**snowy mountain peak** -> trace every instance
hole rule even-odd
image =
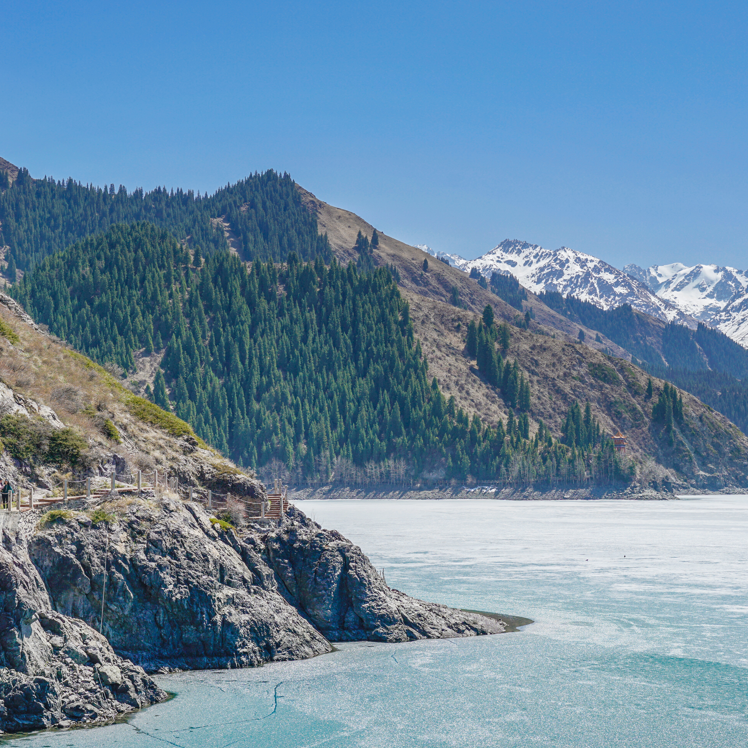
[[[476,260],[468,261],[460,268],[468,272],[474,268],[489,279],[494,272],[510,274],[517,278],[521,284],[533,292],[556,291],[566,296],[570,295],[606,309],[626,304],[666,321],[675,321],[695,328],[697,322],[665,300],[659,298],[642,282],[597,258],[565,246],[552,250],[525,241],[507,239]]]
[[[649,288],[661,298],[668,301],[696,319],[717,328],[744,346],[748,346],[748,273],[734,268],[712,264],[701,264],[689,266],[677,262],[665,265],[654,265],[646,270],[639,268]],[[631,274],[631,266],[626,266],[626,270]]]
[[[743,346],[748,347],[748,272],[714,264],[701,264],[689,266],[679,262],[651,266],[645,269],[635,264],[626,265],[622,271],[593,256],[565,246],[552,250],[518,239],[506,239],[475,261],[433,250],[425,245],[418,247],[468,274],[474,268],[489,280],[494,271],[511,275],[532,292],[554,291],[587,301],[607,310],[628,303],[634,308],[667,322],[674,322],[694,328],[699,321],[717,328]]]

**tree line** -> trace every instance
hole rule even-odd
[[[252,175],[210,195],[190,190],[159,188],[146,192],[139,188],[129,193],[124,186],[95,187],[71,180],[32,179],[27,169],[21,169],[11,187],[7,180],[0,186],[0,246],[9,246],[6,275],[15,282],[16,270],[27,271],[47,256],[57,253],[86,237],[105,231],[115,224],[148,221],[168,230],[175,238],[206,255],[228,247],[223,228],[216,219],[224,218],[237,238],[242,259],[283,261],[292,251],[305,260],[320,256],[328,262],[332,254],[326,236],[319,236],[315,216],[303,204],[296,185],[288,174],[280,175],[273,171]]]

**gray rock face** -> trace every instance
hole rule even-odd
[[[330,641],[370,640],[396,642],[425,638],[467,636],[504,632],[503,622],[413,599],[388,587],[360,549],[334,531],[325,531],[294,508],[278,523],[253,524],[239,532],[221,527],[201,505],[145,496],[140,499],[119,499],[76,505],[64,516],[46,520],[37,512],[24,515],[25,532],[5,533],[0,554],[0,595],[3,604],[0,631],[3,670],[0,679],[0,729],[11,731],[112,719],[123,712],[165,697],[142,670],[222,668],[259,665],[265,662],[306,658],[331,651]]]
[[[330,651],[330,645],[320,633],[278,594],[272,574],[250,550],[241,548],[232,530],[221,530],[200,506],[166,499],[162,502],[131,501],[116,521],[93,524],[85,513],[47,526],[29,541],[29,554],[46,583],[55,609],[103,630],[116,652],[151,671],[163,668],[198,669],[255,666],[271,660],[301,659]]]
[[[331,641],[364,640],[398,642],[427,638],[446,638],[501,633],[506,629],[502,622],[414,599],[388,586],[361,550],[337,532],[324,530],[298,510],[292,507],[286,520],[265,538],[265,555],[276,574],[287,597]]]
[[[28,517],[21,521],[8,522],[5,515],[0,556],[0,732],[15,732],[86,723],[92,724],[107,722],[130,711],[165,699],[166,695],[146,674],[143,669],[117,656],[106,639],[83,622],[54,611],[42,581],[26,552],[26,542],[37,518]]]

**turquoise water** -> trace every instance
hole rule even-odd
[[[303,502],[301,508],[326,527],[338,529],[362,547],[394,587],[423,598],[465,608],[497,611],[534,618],[536,623],[512,635],[394,645],[355,643],[312,661],[273,664],[256,670],[189,673],[158,678],[163,687],[178,694],[173,701],[142,711],[125,723],[102,728],[41,734],[9,741],[12,746],[39,748],[131,746],[201,748],[253,746],[333,747],[492,746],[738,748],[748,744],[748,497],[716,497],[667,502],[507,502],[485,501],[399,502]]]

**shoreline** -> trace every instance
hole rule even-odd
[[[483,616],[504,623],[506,627],[504,633],[514,633],[518,632],[523,628],[534,623],[534,620],[522,616],[510,615],[470,609],[460,609],[465,612]]]
[[[716,490],[701,489],[689,487],[680,488],[670,491],[645,488],[636,485],[627,487],[559,487],[547,490],[534,486],[512,487],[491,485],[434,487],[408,487],[382,486],[364,488],[330,484],[319,486],[288,487],[290,501],[324,500],[460,500],[475,499],[512,501],[571,500],[670,501],[692,496],[748,495],[748,488],[727,487]]]
[[[416,500],[472,499],[522,501],[553,500],[619,500],[660,501],[678,499],[678,493],[635,487],[595,487],[591,488],[571,487],[561,487],[545,490],[533,486],[517,487],[503,487],[490,485],[437,487],[381,487],[361,488],[347,486],[327,485],[312,487],[307,486],[297,488],[289,486],[290,501],[323,500]]]

